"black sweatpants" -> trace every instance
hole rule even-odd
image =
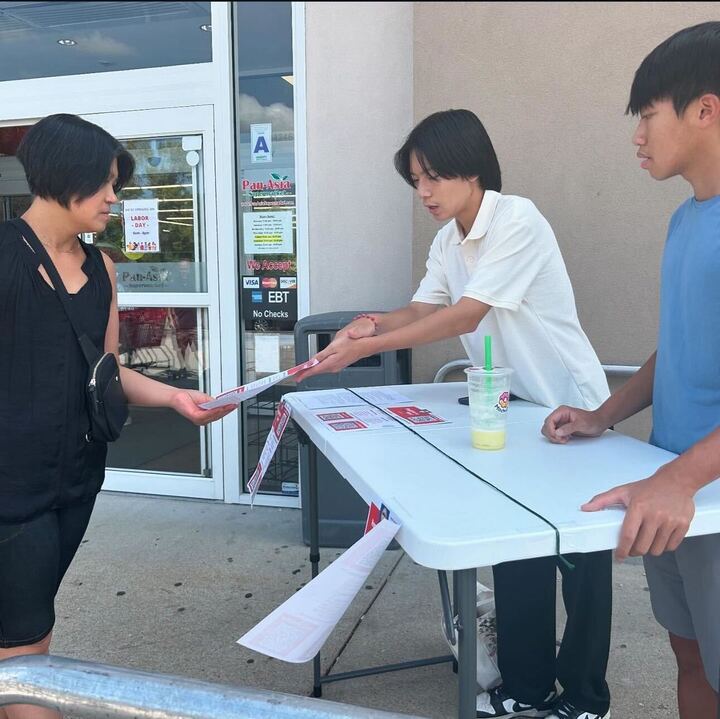
[[[603,715],[608,710],[610,701],[609,689],[605,677],[610,645],[612,602],[612,555],[611,550],[591,553],[566,555],[567,560],[576,566],[571,570],[561,565],[563,598],[567,615],[567,623],[560,648],[556,657],[556,570],[559,564],[554,556],[503,563],[493,567],[498,639],[498,663],[505,690],[515,699],[525,703],[538,704],[545,699],[557,679],[563,687],[565,697],[579,709]]]

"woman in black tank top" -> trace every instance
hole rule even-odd
[[[34,200],[20,222],[0,224],[0,660],[19,654],[47,653],[54,621],[54,596],[85,532],[96,496],[102,485],[107,446],[91,439],[85,394],[88,366],[58,295],[25,236],[33,232],[45,247],[71,299],[74,316],[97,348],[118,355],[119,324],[114,265],[107,256],[78,239],[80,233],[104,231],[112,204],[117,202],[116,192],[129,182],[134,170],[133,158],[116,139],[99,127],[72,115],[53,115],[42,120],[29,130],[18,150]],[[125,368],[121,368],[121,382],[129,402],[140,405],[171,407],[196,424],[205,424],[226,415],[229,409],[205,411],[196,405],[211,398],[205,393],[174,389]],[[24,707],[16,706],[8,713],[0,707],[0,719],[23,719]],[[34,707],[32,717],[59,717],[55,712]]]

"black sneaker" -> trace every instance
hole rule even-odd
[[[558,696],[556,690],[552,690],[540,705],[532,705],[519,702],[507,694],[501,685],[477,696],[476,707],[476,715],[478,719],[488,719],[500,717],[509,719],[513,717],[545,717],[550,713],[557,701]]]
[[[611,714],[609,710],[603,715],[583,710],[577,708],[571,703],[561,697],[557,702],[552,712],[547,719],[610,719]]]

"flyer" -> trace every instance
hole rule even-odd
[[[263,378],[250,383],[222,393],[212,400],[198,405],[204,409],[212,409],[220,407],[232,405],[237,406],[243,402],[256,396],[261,392],[285,379],[294,375],[301,371],[317,365],[319,360],[312,359],[301,364],[289,369]]]

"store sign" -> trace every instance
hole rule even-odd
[[[291,209],[295,209],[295,182],[294,167],[290,166],[276,168],[271,171],[258,167],[244,168],[241,172],[240,187],[242,194],[240,206],[243,211],[254,210],[269,210],[285,207]]]
[[[160,253],[160,247],[158,212],[158,199],[145,199],[123,201],[124,241],[124,252],[129,253]]]
[[[167,262],[149,263],[141,262],[115,263],[118,292],[202,292],[201,280],[205,275],[204,263],[194,263],[186,261],[179,262]]]
[[[293,321],[297,320],[297,289],[267,289],[266,285],[272,284],[267,280],[274,280],[277,287],[277,278],[271,277],[252,278],[243,277],[242,303],[243,307],[243,317],[246,321],[273,320]],[[260,289],[256,289],[247,280],[255,280],[260,279]]]

